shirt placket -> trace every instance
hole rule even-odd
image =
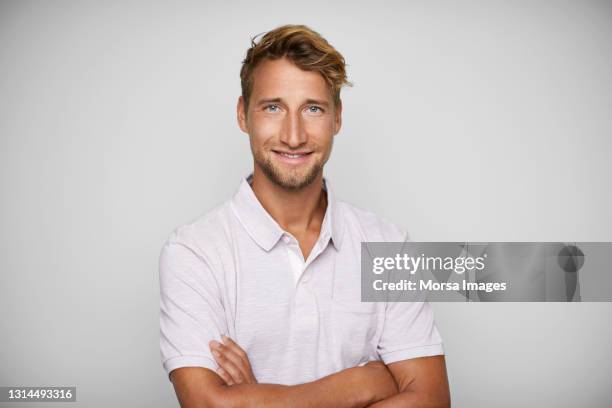
[[[308,267],[322,252],[325,246],[322,242],[329,242],[329,237],[325,236],[317,241],[312,249],[310,254],[307,260],[304,260],[301,250],[297,241],[294,237],[287,233],[283,236],[283,240],[286,246],[291,267],[294,274],[294,280],[296,287],[303,283],[307,283],[311,278],[311,274],[307,271]]]
[[[299,333],[302,338],[310,336],[317,336],[320,321],[319,308],[316,295],[310,282],[312,278],[312,273],[309,269],[310,264],[320,255],[323,249],[321,242],[325,242],[325,238],[329,241],[328,237],[318,240],[305,262],[301,250],[297,241],[293,236],[287,234],[282,238],[287,248],[289,259],[293,270],[295,281],[295,288],[292,311],[293,315],[293,326],[296,330],[295,334]],[[317,341],[313,337],[310,341]]]

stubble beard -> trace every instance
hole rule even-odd
[[[252,148],[253,157],[256,164],[271,182],[286,190],[294,191],[299,190],[313,183],[322,172],[323,168],[323,163],[317,161],[308,168],[304,173],[300,174],[295,170],[284,171],[275,166],[270,156],[264,158],[259,152]]]

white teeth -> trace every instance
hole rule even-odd
[[[281,153],[281,155],[282,155],[289,158],[298,158],[303,156],[304,155],[297,154],[293,154]]]

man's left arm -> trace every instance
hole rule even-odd
[[[446,408],[450,407],[450,394],[444,355],[437,355],[435,356],[423,357],[400,361],[388,364],[387,367],[390,371],[398,384],[399,393],[384,400],[378,402],[370,406],[371,408],[416,407]]]
[[[435,323],[431,305],[424,298],[424,293],[416,293],[410,301],[401,301],[392,297],[387,303],[385,309],[385,320],[381,337],[378,346],[378,354],[395,379],[400,392],[396,395],[371,405],[378,408],[387,407],[450,407],[450,394],[443,348],[442,340]]]

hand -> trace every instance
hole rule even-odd
[[[240,384],[251,384],[258,383],[254,375],[246,352],[241,348],[229,337],[222,335],[223,344],[213,340],[208,344],[215,360],[219,366],[217,372],[228,386]]]
[[[381,361],[371,361],[360,368],[366,369],[366,376],[364,379],[364,384],[370,384],[375,392],[376,397],[374,402],[393,396],[399,392],[398,386],[393,376],[385,364]]]

